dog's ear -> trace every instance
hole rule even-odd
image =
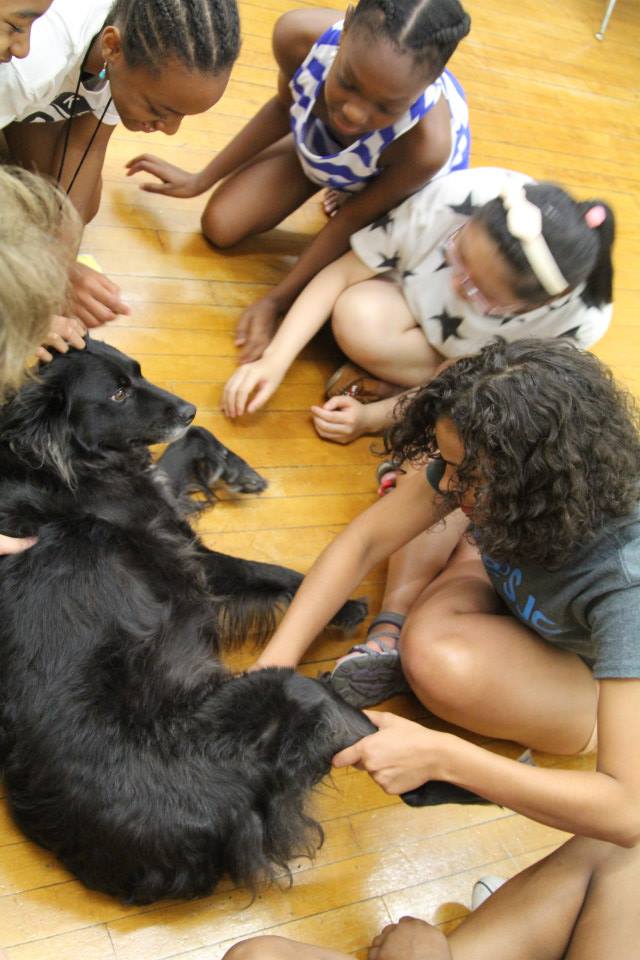
[[[18,458],[38,468],[48,468],[60,477],[67,486],[73,488],[75,481],[71,456],[71,429],[69,423],[66,394],[63,378],[53,369],[45,369],[43,374],[27,382],[20,390],[2,409],[0,417],[0,437],[7,443]],[[58,359],[64,362],[64,356]]]

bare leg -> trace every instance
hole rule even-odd
[[[406,616],[415,602],[431,582],[443,571],[468,527],[468,518],[458,509],[433,527],[421,534],[390,557],[388,564],[386,583],[381,605],[381,610]],[[384,625],[385,640],[388,644],[394,634],[398,639],[401,633],[398,627],[386,621],[381,621]],[[396,487],[401,488],[407,474],[399,473]],[[377,644],[374,639],[369,645],[376,649]],[[406,470],[410,473],[416,469],[409,465]],[[421,465],[420,470],[426,469]]]
[[[215,246],[223,248],[230,247],[249,236],[272,229],[317,191],[318,187],[305,177],[296,155],[292,135],[288,135],[262,152],[258,156],[225,179],[209,199],[201,220],[203,233]]]
[[[425,383],[432,377],[443,358],[427,341],[422,329],[417,325],[398,284],[380,279],[372,279],[354,285],[341,294],[334,307],[332,326],[337,342],[347,357],[378,378],[403,387],[413,387]]]
[[[408,930],[408,941],[423,960],[583,960],[600,960],[610,957],[620,960],[635,960],[640,933],[640,910],[637,894],[640,882],[640,848],[626,849],[588,838],[573,838],[549,856],[514,877],[465,920],[446,940],[438,930],[421,921],[400,921]],[[277,937],[262,936],[238,943],[225,954],[224,960],[347,960],[346,954]],[[370,953],[375,958],[391,927],[374,939]]]
[[[302,943],[275,936],[258,936],[237,944],[225,954],[223,960],[350,960],[349,955],[330,949]],[[408,936],[412,939],[419,938],[417,955],[423,960],[452,960],[444,935],[439,930],[421,921],[405,918],[400,924],[386,928],[373,941],[369,951],[369,960],[376,960],[382,946],[389,935],[397,936],[396,926],[411,927]],[[403,941],[408,934],[403,928]],[[398,952],[398,957],[406,955]]]
[[[351,960],[347,954],[333,950],[302,943],[277,936],[257,936],[234,945],[224,956],[223,960]]]
[[[625,849],[600,841],[583,838],[573,838],[549,856],[516,876],[495,893],[451,934],[448,941],[453,960],[602,960],[609,957],[619,960],[631,960],[637,956],[640,933],[640,909],[637,896],[640,880],[640,848]]]
[[[479,734],[513,740],[534,748],[560,754],[574,754],[584,748],[594,730],[597,712],[597,686],[589,669],[577,655],[550,645],[507,613],[488,578],[476,548],[463,540],[454,552],[445,570],[429,585],[411,609],[400,640],[400,652],[404,674],[419,699],[436,715]]]

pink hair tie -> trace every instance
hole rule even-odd
[[[606,218],[606,208],[601,204],[596,204],[587,211],[584,217],[587,224],[592,229],[600,226]]]

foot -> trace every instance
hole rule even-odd
[[[498,889],[506,882],[505,878],[500,877],[493,875],[487,875],[479,879],[473,886],[471,904],[471,909],[475,910],[483,904]]]
[[[381,461],[376,470],[376,479],[378,483],[377,495],[380,497],[384,496],[395,488],[398,476],[400,472],[400,464],[396,461],[391,460]]]
[[[397,385],[375,378],[360,367],[351,363],[345,363],[334,372],[327,382],[325,388],[325,396],[327,400],[337,396],[344,395],[349,396],[364,404],[376,402],[395,395],[401,392],[402,388]]]
[[[384,612],[376,618],[371,625],[365,643],[354,646],[348,654],[338,660],[331,674],[331,684],[338,694],[350,704],[359,708],[374,705],[400,693],[407,693],[410,689],[402,672],[398,646],[404,616],[391,613],[387,615],[393,619],[386,619]]]
[[[323,210],[328,217],[334,217],[339,209],[349,198],[349,194],[343,191],[332,189],[326,189],[323,194],[322,201]]]
[[[368,955],[370,960],[419,960],[453,960],[445,935],[435,927],[428,923],[419,919],[405,916],[398,923],[387,926],[372,942]]]

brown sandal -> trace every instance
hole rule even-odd
[[[345,363],[334,372],[325,385],[325,395],[326,399],[342,395],[350,396],[365,404],[376,402],[387,398],[401,392],[401,388],[395,385],[373,377],[363,369],[351,363]]]

